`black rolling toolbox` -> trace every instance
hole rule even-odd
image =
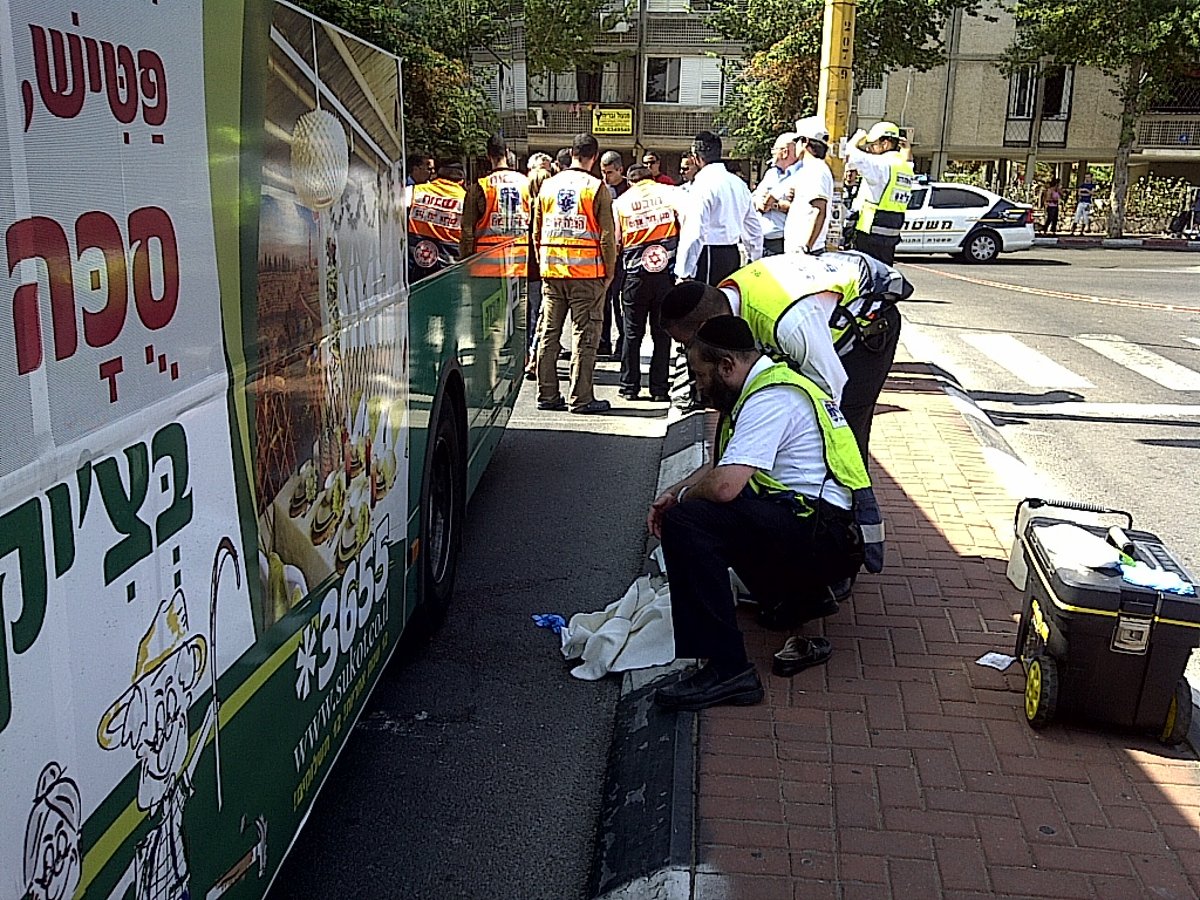
[[[1133,518],[1127,513],[1083,504],[1027,499],[1017,506],[1017,517],[1025,526],[1017,536],[1028,572],[1015,652],[1026,671],[1025,714],[1031,727],[1042,728],[1057,717],[1081,719],[1155,733],[1165,744],[1178,744],[1186,738],[1192,715],[1191,692],[1183,673],[1192,650],[1200,644],[1200,598],[1132,585],[1110,569],[1091,569],[1047,547],[1049,535],[1043,529],[1066,521],[1053,515],[1054,507],[1124,517],[1130,530]],[[1186,582],[1196,583],[1155,534],[1070,522],[1107,541],[1124,554],[1153,567],[1175,572]]]

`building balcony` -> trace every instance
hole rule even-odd
[[[1156,149],[1167,150],[1200,151],[1200,114],[1193,113],[1189,115],[1161,114],[1150,114],[1143,116],[1138,125],[1136,144],[1139,150]]]
[[[646,16],[645,47],[667,49],[675,53],[682,51],[700,51],[722,55],[740,54],[744,46],[729,41],[706,23],[706,17],[698,13],[651,13]]]
[[[1066,148],[1069,119],[1044,119],[1041,123],[1038,146],[1045,148]],[[1007,118],[1005,124],[1004,147],[1030,147],[1033,130],[1033,121],[1027,118]]]
[[[691,140],[697,132],[704,130],[713,130],[717,107],[680,107],[663,104],[643,107],[642,136],[647,140],[658,138],[684,138]]]
[[[634,105],[630,102],[576,103],[531,101],[528,119],[528,134],[531,140],[536,140],[540,137],[560,136],[570,137],[582,132],[590,132],[593,128],[592,108],[610,109],[632,109]]]

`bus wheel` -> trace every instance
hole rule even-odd
[[[420,560],[421,570],[421,600],[431,628],[436,628],[445,616],[452,594],[461,546],[465,503],[464,455],[451,401],[444,396],[439,404],[436,423],[430,434],[425,476],[422,487]]]

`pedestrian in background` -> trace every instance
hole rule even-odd
[[[555,174],[565,171],[571,167],[572,163],[572,152],[571,148],[563,148],[558,151],[555,161]]]
[[[1069,234],[1075,234],[1075,230],[1078,225],[1081,234],[1085,234],[1090,226],[1090,217],[1095,188],[1095,184],[1089,173],[1083,176],[1083,181],[1079,185],[1077,192],[1077,201]]]
[[[624,274],[623,268],[619,265],[607,292],[598,353],[601,358],[620,360],[624,345],[624,326],[621,296]],[[617,150],[604,151],[600,161],[601,174],[614,202],[631,188],[625,173],[622,156]],[[614,347],[612,340],[612,327],[615,320],[617,337]]]
[[[762,256],[762,229],[748,188],[741,178],[733,174],[721,163],[722,151],[720,139],[711,131],[697,133],[689,154],[697,169],[690,193],[688,216],[684,219],[674,273],[678,279],[693,278],[715,286],[741,266],[740,240],[751,262]]]
[[[791,200],[789,189],[792,178],[798,170],[795,133],[788,132],[778,136],[773,143],[771,163],[752,194],[753,205],[761,225],[763,240],[763,257],[784,253],[784,231]]]
[[[676,186],[676,181],[666,174],[660,171],[661,161],[657,153],[653,151],[645,151],[642,156],[642,164],[648,167],[654,180],[661,184],[672,186]]]
[[[678,244],[679,218],[676,202],[677,189],[655,181],[649,167],[634,164],[628,172],[632,188],[614,203],[621,251],[621,267],[624,273],[624,286],[621,294],[625,339],[620,376],[620,394],[631,401],[639,398],[641,383],[641,344],[648,322],[653,343],[649,375],[650,398],[653,402],[669,401],[669,359],[671,339],[661,324],[662,301],[673,285],[671,270]]]
[[[1059,178],[1052,178],[1043,190],[1041,199],[1045,210],[1045,223],[1044,230],[1046,234],[1056,234],[1058,226],[1060,205],[1062,195]]]
[[[785,252],[794,253],[820,254],[825,250],[832,211],[834,181],[831,170],[825,160],[828,149],[828,133],[821,118],[811,117],[796,122],[796,146],[799,159],[794,177],[790,181],[790,201],[784,231]]]
[[[568,410],[568,405],[559,390],[557,366],[563,328],[568,312],[571,318],[574,345],[570,363],[569,410],[578,414],[606,413],[611,407],[608,401],[595,399],[593,380],[605,295],[616,269],[617,248],[611,196],[601,181],[592,174],[600,152],[595,136],[582,132],[572,141],[570,168],[546,180],[541,186],[533,216],[545,296],[538,336],[537,374],[539,389],[538,410]]]
[[[685,191],[690,192],[696,173],[698,170],[694,160],[690,155],[685,155],[681,165],[680,175],[681,179],[680,187]]]
[[[857,170],[860,182],[856,199],[859,209],[855,225],[854,247],[889,265],[893,265],[915,177],[907,142],[902,140],[898,126],[890,122],[878,122],[868,132],[860,129],[850,138],[846,162]]]
[[[531,202],[528,177],[512,168],[509,160],[516,162],[501,134],[493,134],[487,141],[486,154],[492,169],[490,173],[472,183],[465,197],[459,258],[467,258],[478,252],[484,254],[484,258],[474,261],[471,270],[472,276],[527,279],[529,247],[528,236],[531,223]]]

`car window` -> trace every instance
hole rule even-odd
[[[937,209],[962,208],[982,208],[990,205],[986,197],[969,190],[958,188],[940,188],[934,187],[930,207]]]
[[[912,191],[908,205],[908,209],[913,210],[918,209],[922,207],[927,193],[927,189],[920,189]]]

